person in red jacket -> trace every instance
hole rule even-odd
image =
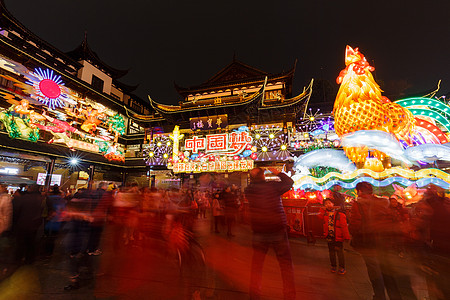
[[[338,272],[338,274],[343,275],[346,273],[343,249],[343,242],[350,240],[350,236],[346,219],[346,215],[340,211],[335,209],[332,200],[327,198],[323,201],[325,207],[320,210],[318,217],[323,220],[323,225],[324,235],[328,243],[330,261],[331,265],[331,272],[334,273]],[[336,254],[339,262],[339,269],[337,272],[337,267]]]

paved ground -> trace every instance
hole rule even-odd
[[[68,263],[62,247],[63,241],[59,242],[55,253],[51,259],[38,261],[33,266],[21,267],[0,283],[0,300],[7,299],[192,299],[248,299],[248,284],[250,275],[251,249],[251,233],[247,225],[238,225],[234,237],[228,239],[224,233],[219,234],[211,233],[209,220],[203,218],[197,222],[196,230],[198,239],[204,250],[206,258],[206,267],[202,268],[200,264],[191,263],[181,272],[175,255],[161,239],[147,239],[131,246],[120,243],[114,243],[114,229],[110,226],[105,230],[102,248],[104,252],[101,256],[91,257],[96,271],[95,277],[83,280],[81,289],[64,292],[63,288],[68,282]],[[318,240],[315,245],[308,245],[304,238],[291,238],[291,245],[295,269],[297,299],[343,299],[347,300],[358,299],[371,299],[371,288],[362,259],[356,252],[349,250],[345,252],[347,267],[347,274],[343,275],[332,274],[329,270],[328,251],[324,240]],[[282,299],[282,285],[279,268],[274,254],[270,252],[266,259],[263,274],[263,287],[264,299]],[[418,299],[425,299],[424,281],[419,277],[413,281]]]

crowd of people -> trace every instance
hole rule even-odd
[[[250,172],[250,183],[243,193],[237,185],[226,185],[220,189],[204,190],[190,188],[161,190],[151,187],[140,188],[137,184],[118,187],[111,183],[100,182],[95,190],[82,189],[64,192],[56,185],[46,192],[42,192],[38,185],[23,186],[12,195],[8,194],[5,186],[0,184],[0,249],[3,274],[23,264],[33,264],[38,255],[44,259],[52,257],[57,241],[64,239],[63,245],[70,268],[70,278],[65,290],[79,289],[81,276],[93,276],[93,260],[102,253],[101,241],[106,224],[112,227],[114,249],[142,246],[147,239],[154,238],[166,241],[168,248],[181,251],[189,246],[186,237],[194,235],[194,222],[209,222],[212,234],[224,232],[230,241],[235,236],[239,219],[249,221],[253,234],[253,253],[249,291],[251,299],[261,299],[264,257],[272,247],[280,264],[285,299],[295,299],[294,266],[291,255],[286,216],[280,196],[292,188],[292,179],[274,169],[269,169],[281,181],[265,181],[264,169],[256,168]],[[407,205],[397,193],[389,197],[375,196],[371,184],[362,181],[356,187],[357,196],[352,204],[345,203],[343,195],[336,190],[323,200],[323,206],[317,217],[323,222],[323,235],[328,245],[331,272],[343,275],[347,273],[344,254],[347,242],[363,258],[374,293],[373,299],[416,299],[413,278],[419,276],[425,278],[431,299],[450,299],[450,289],[447,284],[450,279],[450,203],[443,190],[433,185],[428,188],[420,201]]]
[[[429,185],[419,201],[409,203],[406,195],[393,194],[389,197],[375,195],[371,184],[365,182],[357,183],[356,189],[357,195],[356,199],[346,206],[344,201],[343,195],[336,191],[332,192],[330,198],[324,198],[324,206],[318,215],[323,221],[323,234],[328,243],[331,268],[331,272],[337,272],[342,275],[346,273],[343,247],[343,243],[349,241],[352,248],[360,253],[365,263],[374,294],[373,299],[417,299],[414,286],[414,278],[425,278],[429,299],[450,299],[450,289],[447,283],[450,277],[450,199],[445,196],[445,190],[437,186]]]
[[[227,229],[227,236],[232,237],[242,198],[239,190],[234,184],[220,189],[211,190],[177,189],[160,190],[148,187],[141,188],[135,183],[125,186],[118,187],[111,183],[99,182],[97,189],[90,190],[83,188],[73,191],[63,191],[56,185],[45,193],[39,185],[22,185],[13,195],[9,195],[5,186],[0,184],[0,249],[2,256],[3,273],[8,273],[8,268],[13,269],[24,264],[34,264],[37,254],[44,259],[51,258],[57,240],[63,240],[64,248],[70,263],[70,281],[65,290],[79,289],[81,270],[93,273],[92,257],[103,254],[100,244],[105,225],[109,224],[113,229],[114,248],[140,246],[149,238],[157,238],[164,239],[171,243],[168,247],[177,247],[185,243],[186,232],[193,232],[193,222],[198,219],[211,220],[211,229],[215,228],[215,233],[220,233],[219,228]],[[175,216],[183,214],[182,232],[178,235],[175,222],[180,219]]]

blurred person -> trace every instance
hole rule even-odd
[[[205,193],[198,191],[197,194],[197,201],[199,209],[198,210],[200,219],[201,218],[206,218],[206,211],[209,205],[209,203],[206,197],[205,198]]]
[[[409,227],[409,214],[406,208],[400,203],[395,195],[393,195],[389,198],[388,215],[388,219],[391,224],[389,233],[387,231],[386,242],[401,255],[405,250],[406,243]]]
[[[187,189],[184,194],[184,198],[181,204],[181,206],[189,207],[192,215],[193,215],[194,219],[198,217],[198,209],[199,209],[198,205],[197,200],[194,195],[194,193],[192,189]]]
[[[423,247],[418,252],[419,256],[420,268],[425,274],[429,293],[431,299],[450,299],[450,287],[449,285],[450,279],[450,200],[445,195],[445,190],[435,185],[430,185],[420,201],[416,204],[412,218],[412,225],[416,226],[415,231],[421,233],[416,235],[416,238],[421,238]]]
[[[52,188],[46,199],[47,215],[44,227],[44,234],[45,238],[44,247],[45,255],[48,256],[52,255],[54,249],[55,241],[62,226],[63,222],[62,214],[65,210],[66,206],[66,201],[63,196],[62,192],[60,191],[59,187],[56,183]]]
[[[224,215],[224,211],[219,199],[220,199],[220,194],[216,192],[213,196],[212,205],[212,213],[214,220],[214,229],[215,233],[220,233],[219,228],[219,223],[222,224],[225,222],[223,221]]]
[[[242,214],[241,216],[242,208],[242,193],[240,187],[239,188],[236,184],[232,184],[231,186],[231,190],[235,197],[237,205],[236,222],[241,222],[242,220]]]
[[[135,240],[135,232],[138,226],[139,218],[139,211],[140,197],[139,188],[137,183],[133,183],[129,188],[122,187],[115,197],[113,205],[115,210],[115,219],[118,225],[122,226],[122,229],[115,232],[119,235],[122,230],[122,235],[124,245],[127,245]]]
[[[106,182],[100,182],[97,189],[95,191],[91,192],[90,211],[93,219],[90,223],[90,232],[88,241],[87,250],[86,250],[89,255],[100,255],[103,253],[99,247],[101,237],[104,227],[108,210],[112,203],[112,190],[108,191],[108,186]]]
[[[349,229],[352,236],[351,244],[353,248],[361,254],[365,263],[374,294],[373,299],[386,299],[385,290],[387,291],[390,300],[401,299],[399,290],[392,273],[387,267],[386,260],[380,261],[383,257],[382,256],[384,238],[383,237],[389,229],[388,214],[388,203],[387,199],[373,195],[373,189],[371,184],[366,182],[361,182],[356,185],[357,199],[353,204],[351,208],[349,223]]]
[[[166,208],[166,200],[162,198],[164,197],[162,192],[161,194],[155,187],[146,187],[142,189],[142,196],[141,211],[139,219],[139,238],[141,241],[145,237],[161,237],[162,225],[164,218]]]
[[[264,170],[260,168],[256,168],[250,171],[250,184],[245,190],[245,196],[249,203],[250,218],[253,235],[253,253],[250,286],[250,299],[261,299],[263,263],[268,250],[272,247],[275,251],[280,266],[283,283],[283,287],[284,299],[295,299],[296,294],[295,289],[294,276],[294,272],[289,242],[287,232],[287,220],[281,200],[281,196],[291,188],[293,184],[293,180],[285,174],[280,172],[275,169],[268,170],[280,178],[282,182],[271,181],[266,183],[265,179]]]
[[[1,263],[9,263],[10,249],[11,243],[10,238],[10,231],[12,222],[13,210],[12,204],[11,197],[8,193],[6,185],[0,184],[0,251]],[[6,274],[7,269],[6,267],[1,270]]]
[[[24,259],[25,264],[31,264],[35,261],[36,251],[36,234],[43,221],[42,215],[44,204],[44,196],[39,191],[39,185],[30,185],[27,191],[21,191],[18,196],[14,197],[12,202],[13,206],[13,228],[16,239],[16,262],[19,263]]]
[[[232,185],[229,185],[222,191],[221,196],[221,203],[223,204],[226,226],[227,224],[227,236],[230,237],[236,236],[233,234],[233,230],[236,222],[236,216],[238,212],[238,208],[239,206],[236,197],[235,193],[233,193],[231,186]]]
[[[343,193],[341,193],[342,187],[339,185],[335,185],[332,190],[331,193],[331,198],[334,205],[335,206],[339,207],[339,209],[343,212],[345,212],[345,197]]]
[[[65,290],[72,290],[80,288],[80,283],[84,276],[88,278],[92,277],[92,264],[87,255],[87,247],[90,234],[90,222],[92,222],[91,211],[91,193],[86,189],[84,188],[77,191],[72,198],[67,204],[67,209],[62,215],[67,223],[67,233],[65,241],[66,250],[69,256],[70,280],[69,284],[64,287]]]
[[[10,195],[8,193],[6,185],[0,184],[0,236],[9,231],[11,226],[12,220],[13,209],[12,208],[12,203]]]
[[[20,187],[13,193],[13,197],[17,197],[26,193],[28,186],[27,184],[22,183],[18,186]]]
[[[336,209],[332,199],[326,198],[324,201],[324,207],[319,212],[318,217],[323,220],[323,231],[328,243],[329,255],[331,266],[331,272],[343,275],[346,273],[343,246],[344,241],[350,240],[350,236],[346,219],[346,215],[342,212]],[[337,266],[336,255],[339,263],[339,270]]]
[[[387,211],[387,224],[386,229],[381,236],[381,243],[379,247],[379,253],[381,269],[385,283],[387,281],[395,282],[393,292],[388,293],[394,300],[397,294],[397,299],[416,299],[411,282],[412,275],[416,273],[417,267],[417,262],[414,255],[414,252],[409,249],[410,225],[409,223],[410,219],[407,209],[400,203],[394,194],[389,199],[389,205]],[[398,289],[398,294],[395,289],[396,285]]]

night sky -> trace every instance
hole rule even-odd
[[[117,69],[130,69],[129,73],[120,80],[125,83],[139,86],[135,93],[146,100],[148,95],[158,102],[176,104],[181,98],[174,89],[174,82],[183,87],[200,85],[231,62],[234,54],[238,60],[269,73],[278,73],[290,69],[298,58],[294,82],[294,96],[313,78],[329,79],[336,86],[335,79],[344,67],[344,54],[346,44],[357,47],[375,67],[376,80],[389,95],[411,95],[434,89],[442,78],[441,88],[437,95],[448,94],[450,89],[450,1],[403,1],[397,0],[383,1],[337,1],[333,0],[285,1],[221,1],[131,0],[127,1],[107,0],[5,0],[7,8],[18,20],[39,37],[65,52],[72,50],[80,44],[86,30],[90,46],[104,62]]]

